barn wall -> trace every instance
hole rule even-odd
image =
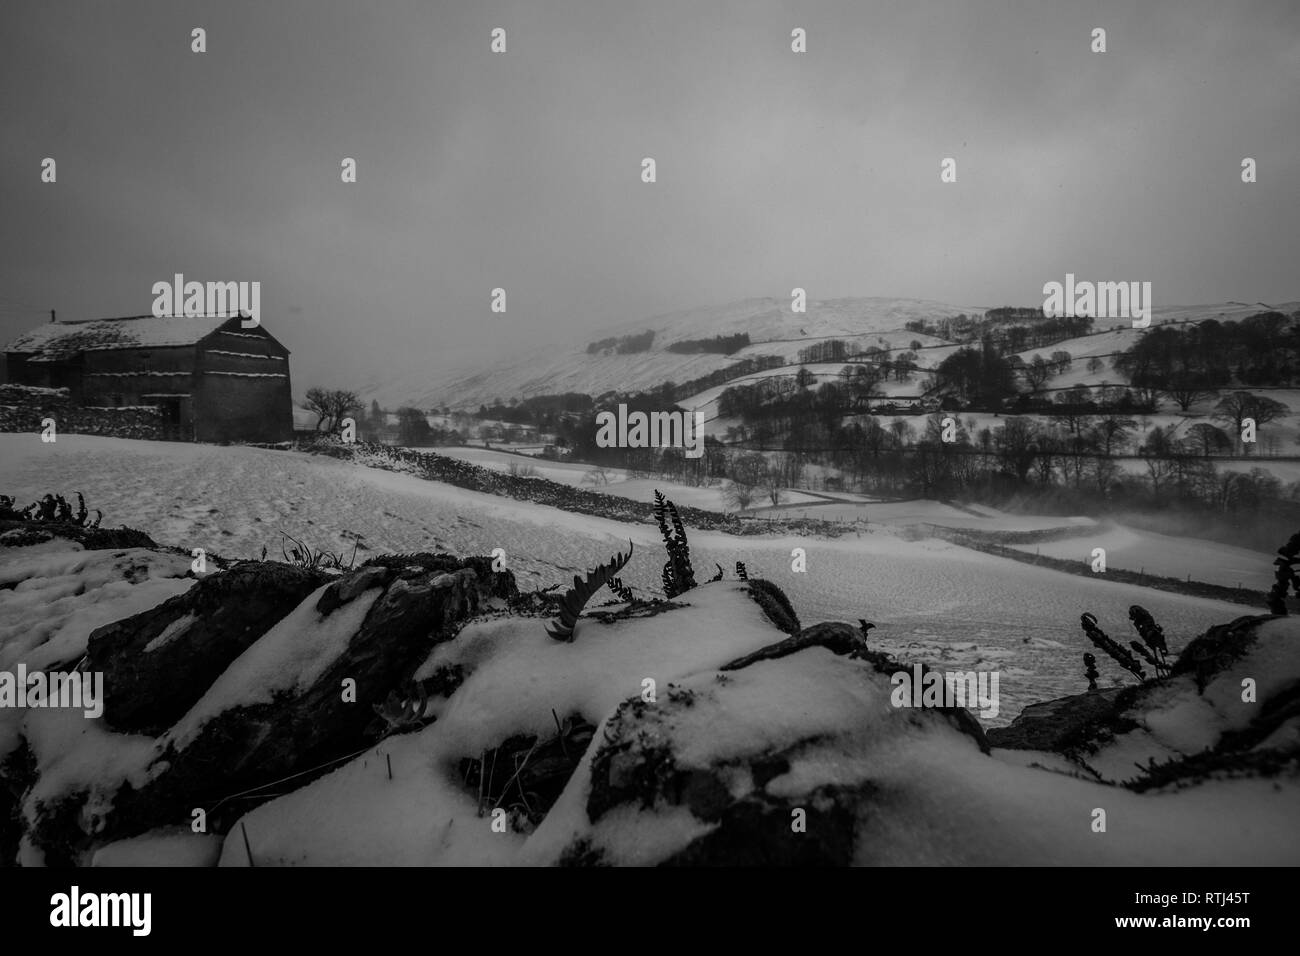
[[[220,331],[206,338],[200,345],[199,366],[200,384],[195,397],[196,440],[211,442],[237,441],[260,442],[288,441],[293,437],[292,406],[287,350],[258,330],[243,332],[237,329],[230,332]]]
[[[194,395],[196,350],[193,346],[176,347],[102,350],[83,353],[82,394],[80,401],[83,405],[106,407],[159,405],[162,395]],[[194,440],[195,426],[192,414],[192,398],[180,400],[181,417],[178,431],[166,437],[178,440]]]
[[[30,356],[22,354],[8,354],[6,358],[7,371],[5,379],[8,383],[41,388],[67,388],[73,400],[80,401],[82,392],[81,370],[82,366],[82,357],[78,355],[64,362],[29,362]]]

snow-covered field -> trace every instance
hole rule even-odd
[[[1191,544],[1187,539],[1118,526],[1082,537],[1014,546],[1029,554],[1040,553],[1050,557],[1089,563],[1093,548],[1105,548],[1108,567],[1132,571],[1144,571],[1170,577],[1185,578],[1225,586],[1267,591],[1273,582],[1272,554],[1201,540]]]
[[[281,529],[312,546],[350,553],[355,540],[363,542],[357,558],[390,551],[443,550],[460,554],[487,554],[501,546],[522,587],[548,586],[582,572],[633,541],[637,551],[622,578],[647,593],[658,593],[663,551],[654,525],[630,525],[470,491],[323,457],[251,448],[144,442],[66,434],[47,446],[31,435],[0,435],[0,489],[24,502],[50,491],[84,492],[89,506],[105,511],[105,527],[123,524],[144,530],[160,543],[208,550],[229,558],[279,555]],[[707,578],[719,563],[731,574],[736,560],[785,589],[805,625],[825,620],[873,621],[872,642],[885,650],[944,666],[1002,668],[1003,711],[993,723],[1004,723],[1028,703],[1081,689],[1081,653],[1089,648],[1078,626],[1079,615],[1090,610],[1113,635],[1128,635],[1128,605],[1140,603],[1163,625],[1174,650],[1210,625],[1239,617],[1243,607],[1027,566],[935,540],[908,541],[886,526],[833,539],[748,537],[688,530],[697,576]],[[903,502],[892,517],[900,524],[932,519],[946,506]],[[981,519],[958,511],[947,520],[1015,524],[1011,517]],[[791,571],[795,547],[806,551],[807,573]],[[867,504],[868,515],[877,523],[885,506]],[[1268,572],[1268,556],[1260,554],[1255,575]],[[1067,543],[1071,548],[1088,542],[1086,536]]]
[[[583,463],[560,462],[528,458],[495,450],[475,447],[448,446],[436,448],[438,454],[459,459],[493,470],[505,473],[513,466],[519,470],[529,469],[539,477],[600,493],[644,501],[653,497],[654,490],[658,489],[680,506],[687,506],[718,512],[731,510],[723,500],[721,483],[708,486],[687,485],[659,479],[635,478],[627,469],[615,468],[597,469],[608,483],[597,483],[591,477],[594,473],[593,466]],[[782,491],[783,499],[792,503],[807,503],[819,500],[816,496],[794,491]]]

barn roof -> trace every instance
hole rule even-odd
[[[48,323],[35,328],[13,340],[3,350],[10,353],[32,353],[35,359],[55,360],[88,351],[134,348],[166,347],[192,345],[214,332],[231,319],[230,315],[190,317],[157,317],[143,316],[96,320],[84,322],[62,322]]]

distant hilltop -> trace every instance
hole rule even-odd
[[[795,365],[800,351],[820,340],[836,338],[854,340],[857,345],[906,350],[916,340],[929,347],[947,344],[944,340],[906,329],[909,323],[982,315],[995,306],[958,306],[925,299],[857,297],[807,301],[805,313],[792,312],[790,299],[758,298],[660,315],[594,330],[584,337],[517,354],[507,354],[476,369],[440,373],[425,367],[384,369],[355,389],[367,403],[376,399],[383,407],[475,407],[500,399],[569,392],[597,395],[613,390],[627,391],[649,389],[668,381],[681,382],[700,378],[747,357],[774,356]],[[1234,321],[1270,308],[1261,303],[1230,302],[1206,305],[1154,307],[1150,325],[1211,319]],[[1131,323],[1118,319],[1099,319],[1097,332],[1118,324],[1131,329]],[[1287,313],[1300,309],[1300,301],[1273,305]],[[749,343],[732,351],[722,351],[737,344],[746,335]]]

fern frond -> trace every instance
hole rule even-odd
[[[1147,610],[1137,605],[1132,605],[1129,610],[1129,617],[1134,627],[1142,638],[1150,652],[1146,652],[1146,648],[1139,648],[1141,655],[1150,662],[1157,672],[1158,677],[1170,669],[1166,661],[1168,651],[1164,634],[1162,629]]]
[[[575,575],[572,586],[561,601],[559,614],[546,630],[553,639],[564,641],[572,641],[578,617],[588,601],[598,590],[606,585],[629,561],[633,552],[633,546],[630,540],[627,554],[618,553],[607,563],[590,570],[587,574],[585,581]]]
[[[1105,652],[1123,667],[1131,672],[1141,681],[1146,681],[1146,676],[1138,660],[1128,650],[1107,635],[1097,625],[1097,618],[1092,613],[1081,614],[1081,624],[1086,635],[1093,644]]]

